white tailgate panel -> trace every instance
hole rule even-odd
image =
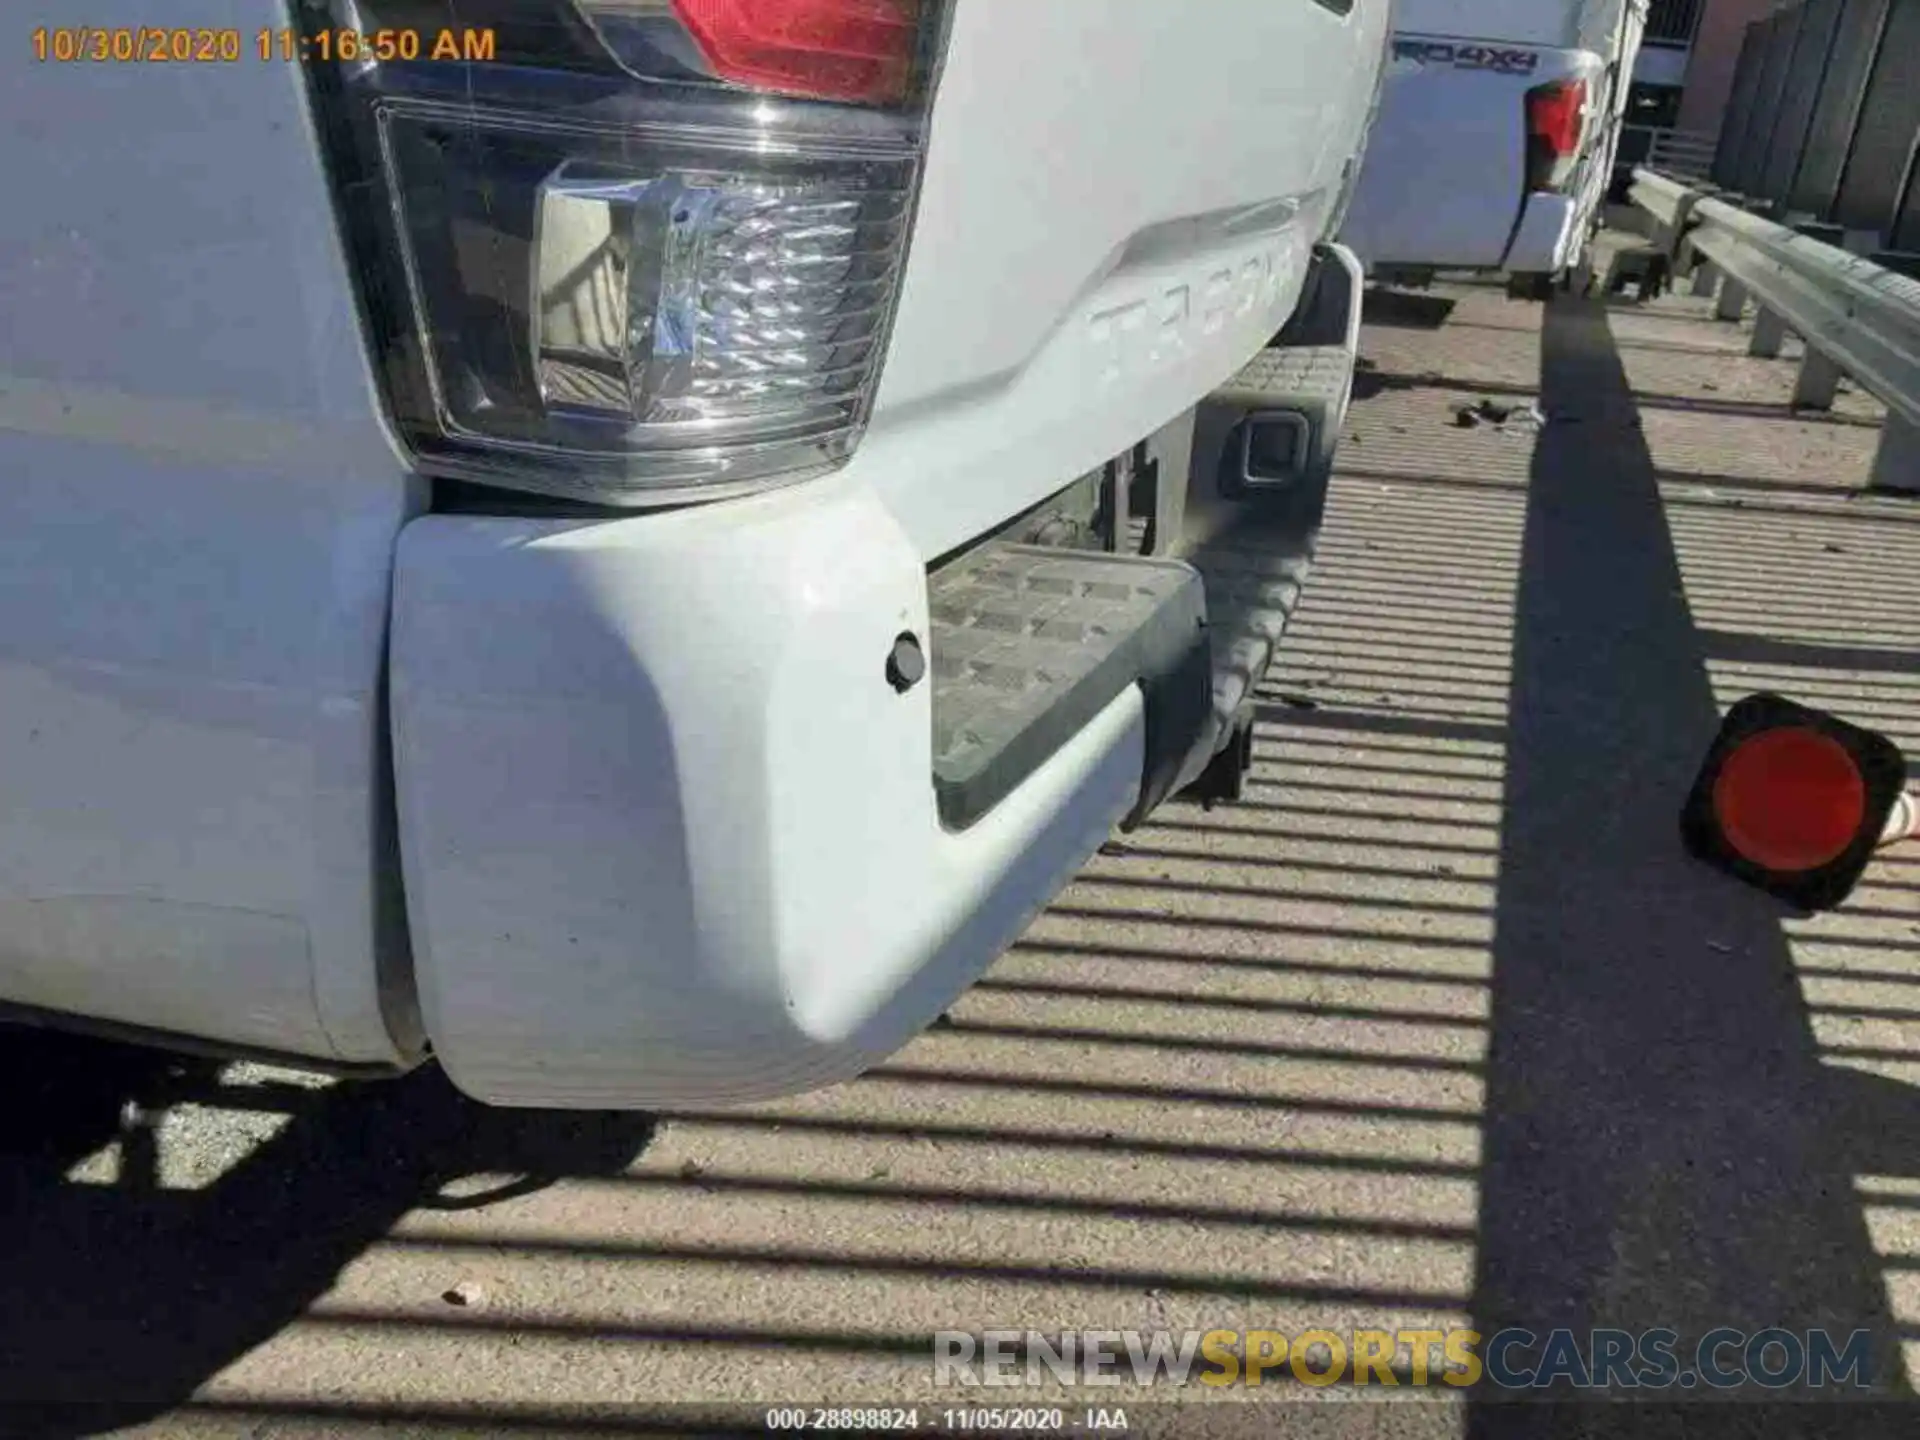
[[[1526,170],[1525,95],[1532,87],[1579,72],[1594,62],[1580,52],[1536,49],[1503,41],[1448,42],[1422,36],[1396,35],[1386,86],[1355,201],[1341,236],[1369,266],[1394,264],[1457,268],[1497,268],[1503,263],[1520,213]]]
[[[1287,317],[1365,118],[1384,39],[1384,0],[1361,0],[1344,19],[1313,0],[1210,0],[1198,5],[1042,0],[958,0],[932,124],[931,146],[901,303],[868,444],[855,466],[874,480],[923,552],[936,555],[970,539],[1157,429],[1232,373]]]

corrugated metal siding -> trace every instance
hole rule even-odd
[[[1894,0],[1861,111],[1860,120],[1835,209],[1836,221],[1851,228],[1880,230],[1891,229],[1920,129],[1920,0]]]
[[[1783,199],[1793,184],[1807,141],[1810,123],[1833,48],[1843,0],[1808,0],[1788,67],[1780,107],[1770,143],[1762,163],[1760,194]]]
[[[1752,120],[1764,57],[1767,33],[1764,23],[1753,23],[1747,29],[1713,165],[1712,178],[1716,184],[1731,187],[1736,176],[1746,134]]]
[[[1744,193],[1757,194],[1767,151],[1779,113],[1793,47],[1803,19],[1802,11],[1793,10],[1774,15],[1762,25],[1766,48],[1747,132],[1742,141],[1731,185]]]
[[[1864,95],[1864,89],[1888,16],[1889,0],[1844,0],[1835,46],[1815,109],[1801,164],[1788,192],[1788,208],[1827,217],[1833,212]]]

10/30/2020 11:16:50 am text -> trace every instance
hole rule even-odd
[[[251,32],[232,27],[99,27],[83,26],[35,27],[30,36],[33,58],[40,63],[76,64],[237,64],[247,60],[284,63],[374,60],[383,63],[425,61],[486,62],[497,57],[495,34],[491,29],[467,27],[430,30],[403,28],[377,30],[266,28]]]

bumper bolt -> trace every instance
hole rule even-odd
[[[897,692],[904,694],[925,676],[927,666],[924,652],[916,636],[909,632],[904,632],[894,642],[886,663],[886,679]]]

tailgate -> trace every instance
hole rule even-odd
[[[872,428],[854,471],[872,480],[927,555],[973,538],[1153,431],[1232,373],[1285,318],[1359,143],[1382,57],[1387,6],[1365,0],[1343,15],[1319,0],[1210,0],[1203,5],[1052,0],[1020,6],[961,0],[954,12],[905,284]],[[893,446],[905,432],[938,445]]]
[[[1553,80],[1596,73],[1601,62],[1589,52],[1396,33],[1384,93],[1359,188],[1342,237],[1370,267],[1389,264],[1443,268],[1498,268],[1505,260],[1524,206],[1527,156],[1525,96],[1530,89]]]

